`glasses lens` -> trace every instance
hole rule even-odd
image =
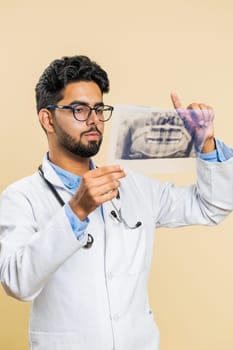
[[[100,121],[106,121],[110,119],[112,114],[112,107],[108,106],[101,106],[97,108],[96,109],[96,113],[99,118]]]
[[[84,121],[87,120],[89,115],[90,109],[88,106],[82,105],[78,105],[74,107],[74,114],[76,119],[80,121]]]
[[[98,117],[100,121],[106,121],[110,119],[112,114],[113,107],[109,106],[99,106],[95,108],[92,108],[88,106],[84,105],[75,105],[77,106],[73,106],[74,115],[76,120],[81,121],[86,121],[90,116],[92,111],[96,111],[95,112]]]

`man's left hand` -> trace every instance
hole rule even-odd
[[[195,145],[195,149],[199,152],[203,153],[207,153],[211,152],[215,149],[214,132],[213,126],[214,112],[212,107],[203,103],[193,103],[184,108],[179,98],[176,93],[171,93],[171,97],[174,107],[179,115],[183,121],[185,127],[191,136],[193,140]]]

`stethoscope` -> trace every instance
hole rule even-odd
[[[113,220],[119,223],[123,223],[124,226],[128,229],[132,230],[137,228],[141,226],[142,222],[141,221],[137,221],[135,225],[131,226],[128,224],[122,216],[121,210],[119,207],[119,210],[112,199],[111,203],[114,209],[114,210],[111,211],[110,216]],[[62,206],[66,205],[64,201],[57,191],[54,186],[49,180],[45,178],[44,173],[41,164],[38,168],[38,172],[49,188],[61,206]],[[89,248],[93,245],[94,239],[92,235],[88,233],[87,243],[82,247],[87,249]],[[120,198],[119,190],[116,198],[119,200]]]
[[[115,220],[120,223],[123,223],[126,228],[132,230],[137,228],[141,226],[142,224],[142,222],[141,221],[137,221],[135,225],[131,226],[128,224],[122,216],[121,212],[121,208],[118,209],[113,200],[111,200],[111,203],[115,210],[112,210],[110,214],[110,217],[114,219],[112,220]],[[120,199],[119,190],[118,192],[117,199]]]

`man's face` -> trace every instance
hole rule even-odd
[[[53,122],[56,142],[58,147],[63,149],[65,151],[81,157],[88,158],[94,156],[99,150],[102,140],[102,136],[104,129],[104,123],[100,121],[93,110],[87,121],[78,121],[74,118],[72,110],[66,109],[56,109],[53,114]],[[56,105],[64,105],[85,104],[91,107],[95,107],[103,103],[103,97],[100,89],[96,83],[83,81],[77,82],[70,83],[64,88],[63,97]]]

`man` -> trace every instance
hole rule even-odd
[[[103,105],[103,96],[109,89],[108,77],[101,67],[84,56],[63,57],[51,63],[40,78],[36,88],[37,108],[40,122],[47,136],[49,149],[40,171],[9,186],[1,196],[0,211],[0,274],[2,284],[8,294],[21,300],[32,301],[30,325],[30,349],[37,350],[159,350],[159,335],[147,297],[147,283],[152,254],[155,227],[166,226],[172,227],[195,224],[211,225],[220,222],[233,209],[232,182],[232,151],[218,141],[216,151],[212,124],[205,121],[205,116],[212,116],[212,109],[202,104],[192,104],[188,108],[197,110],[198,126],[194,128],[190,112],[184,111],[177,96],[172,94],[173,104],[196,137],[196,145],[203,153],[202,158],[211,158],[214,162],[197,159],[197,186],[175,187],[123,170],[119,165],[96,167],[91,159],[99,150],[106,121],[111,117],[112,107]]]

